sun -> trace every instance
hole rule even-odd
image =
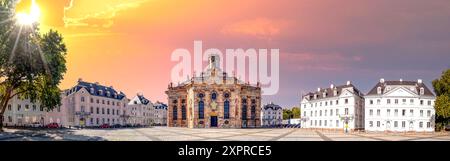
[[[22,25],[31,25],[34,23],[39,22],[41,14],[40,8],[39,7],[35,1],[36,0],[32,0],[31,9],[30,7],[29,13],[23,12],[18,12],[16,15],[17,22]]]

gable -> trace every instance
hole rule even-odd
[[[391,97],[418,97],[418,95],[411,91],[411,90],[404,87],[398,87],[396,88],[395,88],[388,92],[384,94],[384,96]]]

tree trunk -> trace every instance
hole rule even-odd
[[[3,122],[4,114],[6,110],[8,104],[12,91],[10,88],[7,88],[6,93],[3,94],[0,102],[1,102],[0,105],[0,132],[3,132]]]

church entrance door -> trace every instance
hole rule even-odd
[[[218,123],[217,116],[211,116],[210,121],[211,119],[211,123],[210,126],[213,127],[217,127],[217,121]]]

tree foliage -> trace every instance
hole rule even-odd
[[[50,30],[48,33],[41,35],[39,31],[39,24],[27,25],[20,25],[14,21],[14,13],[15,1],[7,0],[0,0],[0,16],[1,20],[0,27],[0,116],[2,116],[10,99],[16,96],[20,98],[28,98],[33,102],[38,101],[44,107],[49,110],[60,105],[60,91],[58,86],[66,70],[66,62],[65,57],[67,50],[62,37],[57,31]],[[2,124],[0,119],[0,130]]]
[[[447,70],[443,72],[441,77],[437,79],[432,82],[436,95],[437,95],[435,103],[436,117],[436,124],[438,125],[442,125],[444,126],[447,125],[450,119],[450,69],[447,69]],[[442,126],[439,126],[438,129],[442,127]]]

